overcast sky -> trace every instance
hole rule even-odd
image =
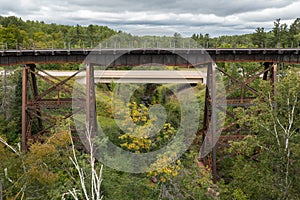
[[[208,33],[212,36],[240,34],[253,32],[258,27],[264,27],[268,30],[273,27],[274,19],[281,18],[284,23],[291,24],[298,17],[300,17],[300,0],[146,0],[61,0],[0,0],[0,15],[5,16],[15,15],[21,17],[25,20],[37,20],[52,23],[74,25],[78,24],[83,25],[95,24],[102,25],[106,25],[116,30],[122,30],[133,34],[144,35],[172,35],[177,32],[184,36],[190,36],[194,33]]]

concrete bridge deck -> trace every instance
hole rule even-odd
[[[155,83],[159,84],[168,83],[188,83],[193,84],[202,83],[206,83],[206,72],[196,71],[198,70],[190,71],[181,71],[159,70],[94,70],[94,79],[96,83],[110,83],[112,80],[116,83]],[[44,72],[39,72],[40,75],[45,76],[49,75],[57,77],[68,77],[73,75],[77,71],[56,71],[46,70],[47,74],[43,73]],[[85,76],[86,76],[85,72],[81,72],[76,76],[78,81],[82,81],[82,83],[85,83]]]

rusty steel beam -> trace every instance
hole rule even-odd
[[[50,74],[46,71],[39,68],[38,70],[44,74],[45,74],[50,78],[51,78],[56,81],[60,81],[58,82],[62,81],[58,78]],[[73,86],[67,83],[66,83],[63,85],[68,86],[69,90],[65,90],[72,94],[73,90],[72,92],[73,88]],[[56,82],[51,82],[54,83]]]
[[[38,95],[38,90],[36,77],[34,73],[29,73],[31,74],[32,88],[34,97],[35,99]],[[38,120],[38,129],[41,130],[43,129],[43,126],[42,121],[39,117],[37,120]],[[30,71],[35,71],[36,65],[34,64],[28,64],[30,65],[26,65],[29,67]],[[41,114],[39,106],[37,104],[36,111],[37,115],[40,116],[41,116]]]
[[[253,103],[253,99],[254,101],[256,97],[244,97],[242,102],[240,98],[226,98],[225,100],[223,99],[219,99],[215,100],[217,101],[217,105],[221,105],[234,106],[244,107],[254,105]]]
[[[57,81],[56,82],[50,79],[53,77],[51,77],[49,78],[41,75],[41,74],[35,71],[29,71],[34,74],[36,74],[34,75],[40,78],[48,83],[53,86],[62,81],[63,80],[58,79],[54,79]],[[65,92],[70,94],[70,95],[72,94],[72,90],[62,87],[63,88],[59,88],[61,90]],[[58,87],[56,87],[57,90]]]
[[[255,94],[258,95],[258,94],[257,90],[256,90],[248,85],[250,83],[245,83],[241,80],[239,80],[235,78],[223,70],[224,69],[218,68],[218,72],[219,71],[230,78],[232,81],[236,83],[240,83],[242,87],[243,86],[244,86]]]
[[[37,97],[33,99],[37,100],[36,101],[41,99],[47,95],[61,87],[63,85],[70,80],[76,76],[79,72],[78,70],[76,73],[75,73],[71,76],[57,83],[56,83],[51,87],[47,90],[45,91]]]
[[[261,75],[265,73],[265,72],[270,70],[269,67],[268,69],[264,69],[264,70],[251,77],[247,79],[243,82],[233,86],[233,87],[229,89],[231,90],[225,91],[225,92],[218,95],[218,97],[224,95],[225,95],[225,93],[229,94],[238,89],[243,85],[251,83],[253,81]]]
[[[42,134],[48,131],[52,128],[53,128],[62,122],[60,120],[59,122],[56,118],[55,120],[56,121],[52,123],[48,126],[34,135],[35,138],[39,137]],[[68,113],[64,116],[61,119],[61,120],[65,120],[72,117],[74,114],[79,112],[83,109],[82,108],[78,108],[75,112],[74,109],[72,112]]]
[[[37,73],[38,76],[44,80],[48,82],[52,85],[54,85],[58,82],[61,82],[62,80],[52,75],[46,71],[39,68],[37,68],[39,72],[43,72],[40,74],[41,73]],[[78,90],[71,85],[66,82],[64,84],[65,87],[59,88],[63,91],[68,93],[72,95],[75,89],[77,93],[79,93],[83,95],[83,96],[85,95],[83,91],[79,90]],[[77,70],[76,74],[74,73],[75,74],[74,77],[79,73],[85,70],[85,68],[81,68],[83,69]],[[45,74],[46,76],[41,75],[41,74]],[[53,79],[54,81],[50,80]]]
[[[72,98],[62,98],[58,99],[42,99],[38,101],[34,101],[30,100],[29,99],[27,107],[30,108],[38,108],[36,107],[45,108],[66,108],[64,107],[70,108],[72,105]]]
[[[27,110],[28,90],[28,73],[27,75],[28,68],[27,66],[23,66],[22,73],[22,150],[24,153],[27,149],[27,129],[28,127]]]
[[[27,111],[28,109],[28,113],[38,118],[39,118],[45,122],[49,123],[53,123],[57,121],[57,118],[48,114],[46,113],[48,112],[41,111],[41,114],[43,115],[37,115],[35,111],[37,110],[33,109],[29,109],[28,107]]]

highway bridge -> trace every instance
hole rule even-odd
[[[155,49],[141,49],[133,49],[129,48],[127,49],[50,49],[28,50],[4,50],[0,51],[0,66],[6,66],[10,65],[34,63],[36,64],[55,63],[83,63],[89,54],[89,60],[94,62],[99,65],[108,66],[134,66],[152,63],[159,63],[164,65],[181,66],[188,66],[206,63],[212,60],[215,62],[262,62],[285,63],[291,63],[295,64],[300,63],[300,49],[296,48],[280,49],[282,48],[273,49],[267,48],[263,49],[245,48],[225,49],[227,48],[201,49],[174,49],[176,48],[162,49],[159,48]]]
[[[202,72],[197,70],[189,71],[182,70],[178,71],[164,70],[94,70],[94,77],[95,83],[111,83],[112,81],[116,83],[154,83],[158,84],[169,83],[190,83],[188,84],[206,83],[206,72]],[[45,70],[45,72],[39,72],[40,75],[45,76],[49,76],[49,75],[57,77],[69,77],[76,73],[76,71],[57,71]],[[85,79],[86,73],[82,72],[75,77],[77,82],[81,81],[84,85],[86,81]]]

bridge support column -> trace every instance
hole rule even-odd
[[[78,104],[78,111],[71,111],[67,108],[72,108],[72,101],[73,89],[73,84],[69,83],[81,70],[66,78],[60,79],[51,75],[45,71],[36,68],[35,64],[28,64],[23,67],[22,74],[22,150],[25,151],[28,149],[28,140],[40,140],[40,135],[50,130],[65,119],[70,118],[73,114],[73,112],[77,112],[84,108],[84,106]],[[43,91],[39,93],[39,89],[37,83],[37,78],[45,83],[43,86]],[[85,92],[78,91],[82,94],[84,100]],[[51,114],[47,111],[52,110]]]
[[[87,64],[86,67],[86,121],[87,131],[90,131],[92,137],[96,135],[97,131],[96,103],[95,92],[94,70],[94,66],[90,64]]]
[[[206,145],[217,144],[212,147],[212,151],[210,157],[206,159],[204,164],[209,165],[211,168],[214,181],[217,181],[218,177],[217,172],[217,148],[221,147],[222,142],[226,142],[226,139],[228,135],[224,136],[220,136],[219,141],[215,141],[217,136],[222,132],[227,132],[231,134],[236,133],[240,133],[234,137],[230,137],[230,140],[234,140],[238,139],[243,138],[240,134],[244,129],[246,127],[240,127],[238,123],[238,119],[233,112],[226,108],[222,107],[222,104],[232,108],[239,107],[245,107],[253,105],[252,101],[259,95],[259,91],[258,91],[250,85],[253,81],[263,75],[263,79],[267,80],[271,76],[271,83],[273,83],[274,90],[274,94],[276,94],[275,82],[276,80],[276,72],[277,70],[276,65],[271,66],[271,63],[266,62],[264,65],[264,69],[255,69],[255,71],[248,72],[249,75],[237,78],[230,74],[224,69],[217,67],[213,63],[209,64],[207,72],[207,80],[205,102],[204,116],[203,131],[203,136],[202,140],[209,144]],[[222,92],[220,91],[216,95],[216,69],[220,72],[225,76],[227,76],[230,80],[225,87],[226,91]],[[227,121],[227,125],[222,128],[218,128],[217,119],[217,109],[226,114]],[[240,94],[236,94],[232,92],[238,91],[240,89]],[[222,99],[222,96],[226,96],[226,99]],[[248,93],[246,97],[246,89]],[[209,148],[210,146],[206,147]]]
[[[273,92],[274,96],[277,95],[276,86],[275,86],[277,79],[277,64],[273,64],[272,68],[272,72],[271,83],[273,87]]]
[[[269,62],[265,62],[263,63],[264,67],[264,70],[268,70],[264,72],[263,75],[263,80],[267,80],[268,72],[269,66],[270,68],[270,63]]]
[[[38,95],[38,90],[37,81],[36,77],[35,72],[36,65],[35,64],[32,64],[28,65],[30,69],[31,73],[30,72],[31,76],[32,90],[33,96],[34,98],[38,98],[39,94]],[[36,112],[38,124],[38,131],[41,131],[43,128],[42,120],[41,116],[42,118],[40,107],[38,104],[36,107]]]
[[[26,151],[27,149],[27,142],[29,137],[31,137],[31,134],[33,122],[33,116],[30,116],[29,109],[29,97],[30,85],[32,90],[33,98],[38,98],[38,89],[36,77],[35,73],[35,69],[36,65],[34,64],[28,64],[23,67],[22,74],[22,151]],[[35,104],[34,107],[34,114],[36,118],[37,116],[37,124],[38,122],[37,128],[39,132],[43,129],[41,112],[39,104]],[[30,80],[29,77],[29,73],[31,76],[31,84],[29,84]]]
[[[22,150],[24,153],[27,149],[27,142],[28,122],[27,104],[28,98],[28,72],[28,67],[25,65],[22,70],[22,121]]]
[[[273,90],[273,94],[274,96],[277,95],[276,87],[275,85],[277,78],[277,65],[276,63],[272,63],[266,62],[264,63],[265,69],[265,71],[263,76],[263,80],[267,80],[268,78],[268,72],[269,74],[269,78],[271,86],[272,84]]]
[[[273,97],[272,97],[274,101],[273,108],[275,111],[277,108],[277,102],[275,101],[275,97],[277,94],[276,86],[277,76],[277,65],[275,62],[272,66],[272,68],[270,70],[271,74],[270,72],[270,83],[272,87],[273,91]]]
[[[210,143],[206,145],[212,145],[212,149],[211,158],[207,158],[210,159],[204,164],[208,165],[211,165],[213,180],[215,183],[217,180],[217,168],[216,159],[217,153],[216,146],[214,145],[217,141],[216,142],[217,128],[217,121],[216,108],[217,110],[216,101],[216,67],[214,63],[208,63],[207,73],[205,102],[204,117],[203,134],[202,141],[204,142],[206,138],[207,138],[206,142]]]
[[[217,140],[216,142],[217,130],[217,121],[216,108],[217,110],[216,103],[216,65],[215,63],[211,63],[209,67],[211,68],[211,98],[212,106],[211,127],[211,134],[213,147],[212,150],[212,171],[213,181],[216,182],[217,180],[217,165],[216,161],[217,153],[216,146]]]

